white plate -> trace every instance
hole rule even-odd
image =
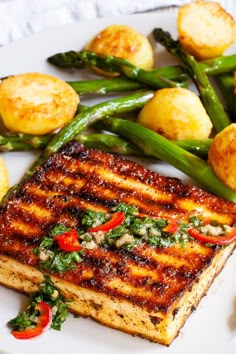
[[[76,353],[99,354],[149,354],[153,353],[164,354],[193,354],[206,353],[210,354],[235,353],[236,343],[236,257],[232,256],[223,270],[209,290],[207,296],[203,298],[197,310],[190,316],[178,337],[169,348],[114,330],[105,327],[89,319],[75,318],[71,315],[64,324],[60,332],[50,330],[40,337],[27,341],[18,341],[12,337],[6,325],[7,321],[16,316],[19,310],[23,308],[26,302],[26,297],[4,287],[0,287],[0,354],[17,354],[21,353],[28,354],[64,354],[69,350]],[[172,32],[173,36],[176,36],[176,10],[171,11],[162,11],[158,13],[96,20],[69,25],[44,32],[27,39],[13,43],[0,49],[0,77],[25,72],[35,71],[49,73],[60,77],[66,80],[74,80],[82,76],[80,72],[68,73],[51,66],[46,62],[46,58],[54,53],[73,49],[78,50],[82,48],[91,37],[110,23],[127,24],[147,35],[151,34],[154,27],[161,27]],[[20,178],[34,159],[34,154],[24,153],[2,153],[8,167],[11,179],[11,184],[18,182]],[[164,164],[153,161],[149,167],[161,173],[177,176],[186,179],[184,175]],[[154,43],[157,61],[160,65],[167,65],[173,61],[170,55],[166,54],[162,48]],[[230,49],[235,52],[236,47]]]

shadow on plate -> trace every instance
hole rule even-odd
[[[232,314],[229,319],[229,327],[232,332],[235,332],[236,330],[236,298],[235,296],[233,303],[233,309]]]

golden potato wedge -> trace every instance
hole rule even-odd
[[[212,123],[203,106],[198,96],[193,92],[185,88],[165,88],[155,92],[154,96],[144,105],[138,116],[137,122],[142,125],[159,133],[169,139],[175,140],[192,139],[205,139],[209,137],[212,129]]]
[[[210,146],[208,154],[208,160],[210,165],[219,179],[223,181],[229,188],[236,192],[236,122],[228,126],[215,136]]]
[[[107,27],[99,33],[87,44],[86,49],[100,54],[109,55],[122,58],[127,60],[131,63],[141,68],[149,70],[153,68],[153,50],[151,45],[147,38],[143,35],[134,29],[128,26],[124,25],[115,25],[115,24]],[[96,68],[96,71],[105,75],[111,75],[113,74],[105,72],[100,69]]]
[[[6,193],[9,188],[9,179],[8,172],[4,161],[0,156],[0,201]]]
[[[79,100],[79,96],[70,85],[60,79],[47,74],[37,73],[24,73],[4,79],[0,86],[0,113],[2,117],[4,125],[11,131],[29,134],[35,134],[40,135],[49,133],[62,126],[72,119],[76,111]]]
[[[216,2],[200,1],[193,1],[181,7],[178,12],[177,25],[179,40],[186,51],[187,51],[199,59],[203,59],[212,58],[220,55],[236,41],[236,23],[233,17],[222,8],[220,4]]]

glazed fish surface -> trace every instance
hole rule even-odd
[[[33,176],[21,184],[18,190],[7,198],[0,210],[0,283],[6,286],[27,294],[36,291],[43,280],[43,274],[38,268],[40,258],[34,251],[40,244],[43,237],[49,234],[55,225],[64,225],[69,228],[79,228],[81,221],[80,215],[87,210],[107,212],[120,203],[136,207],[139,213],[154,218],[170,218],[179,222],[187,222],[189,218],[199,216],[206,223],[213,221],[230,227],[236,224],[236,204],[223,200],[196,187],[186,184],[175,178],[164,177],[124,158],[86,147],[72,140],[39,167]],[[66,298],[72,300],[69,304],[71,312],[92,318],[104,325],[166,345],[170,345],[217,275],[234,249],[234,243],[224,247],[210,246],[190,238],[183,245],[177,242],[166,246],[156,246],[143,241],[129,248],[111,246],[100,244],[95,247],[84,247],[82,261],[77,263],[75,268],[60,272],[47,271],[56,286]]]

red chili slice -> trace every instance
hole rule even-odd
[[[171,233],[175,233],[178,229],[179,225],[178,221],[175,219],[168,218],[168,220],[167,218],[168,222],[167,226],[163,228],[163,231]]]
[[[45,331],[50,328],[52,320],[52,310],[50,306],[45,302],[40,302],[36,307],[36,309],[40,311],[40,314],[37,325],[33,328],[26,329],[22,331],[13,331],[11,332],[15,338],[20,339],[28,339],[33,338],[40,335]]]
[[[219,245],[226,245],[236,241],[236,227],[232,227],[231,231],[226,234],[223,236],[213,236],[207,235],[202,233],[196,229],[189,229],[188,232],[191,236],[200,241],[205,243],[209,243]]]
[[[123,212],[117,212],[113,214],[110,220],[103,224],[96,227],[91,227],[93,228],[88,229],[88,232],[94,232],[101,231],[105,232],[110,231],[110,230],[115,228],[121,224],[125,219],[125,213]]]
[[[76,230],[74,229],[73,229],[53,237],[58,243],[60,249],[69,252],[74,252],[79,251],[83,249],[81,245],[78,240],[78,234]]]

